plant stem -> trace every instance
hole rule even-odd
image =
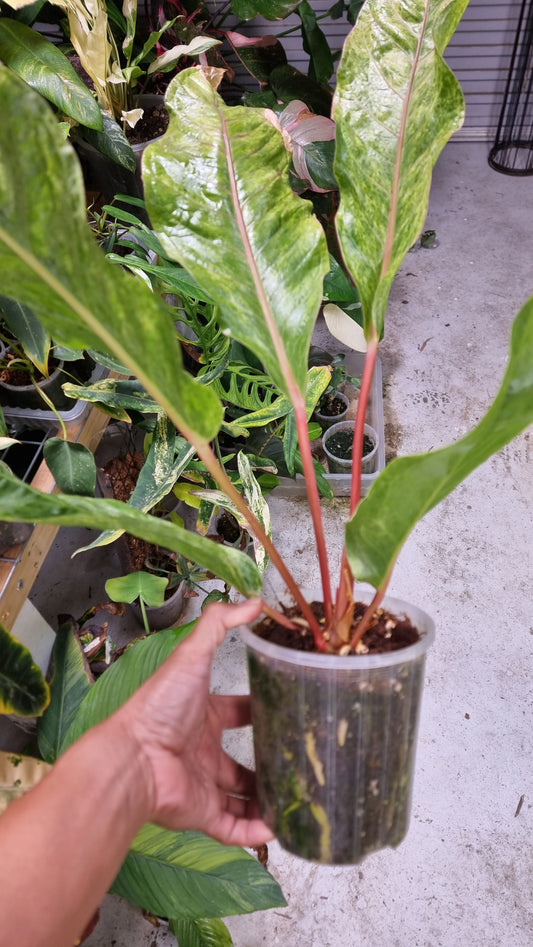
[[[372,326],[371,336],[368,342],[357,408],[352,449],[352,473],[350,499],[350,516],[353,515],[359,504],[361,497],[361,476],[364,439],[364,426],[373,374],[377,357],[379,339],[374,326]],[[342,555],[340,583],[337,592],[335,612],[336,621],[339,621],[353,602],[351,598],[351,590],[353,586],[353,576],[348,562],[345,545]]]
[[[322,641],[321,630],[311,609],[272,541],[257,518],[249,508],[243,497],[232,483],[224,469],[220,466],[210,444],[195,444],[198,455],[217,484],[231,500],[246,520],[251,532],[262,544],[308,622],[316,640],[318,635]]]

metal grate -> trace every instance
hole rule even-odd
[[[489,154],[489,163],[495,170],[514,175],[526,175],[533,174],[533,0],[523,0],[504,99],[494,144]]]

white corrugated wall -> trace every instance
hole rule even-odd
[[[466,123],[458,135],[467,140],[493,139],[496,131],[522,0],[470,0],[462,20],[447,49],[445,58],[459,79],[466,98]],[[249,35],[271,34],[279,35],[299,24],[298,16],[293,15],[284,21],[274,23],[257,19],[238,29]],[[300,33],[296,32],[282,38],[289,62],[306,73],[308,57],[302,52]],[[345,21],[333,21],[325,19],[321,24],[332,50],[341,47],[348,28]],[[324,13],[332,6],[332,0],[309,0],[317,15]],[[256,91],[258,85],[244,77],[243,85]]]

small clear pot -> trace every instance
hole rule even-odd
[[[239,629],[246,647],[250,682],[257,785],[261,815],[285,849],[308,860],[329,864],[357,864],[373,851],[398,846],[406,834],[409,820],[418,722],[424,675],[425,655],[434,638],[434,621],[419,608],[389,597],[382,606],[396,615],[407,615],[421,634],[418,643],[392,653],[343,657],[295,651],[264,641],[247,628]],[[371,601],[368,593],[360,591],[355,595],[359,601]],[[304,592],[309,601],[321,599],[321,595]]]
[[[334,396],[335,400],[341,401],[344,406],[343,410],[338,413],[333,415],[322,413],[317,407],[313,413],[313,417],[320,425],[323,431],[328,430],[331,426],[344,420],[348,411],[350,404],[348,397],[343,392],[337,391]]]
[[[324,432],[322,440],[322,445],[327,458],[329,473],[350,473],[352,468],[352,458],[342,458],[335,455],[331,450],[328,444],[331,439],[337,432],[346,431],[351,431],[353,437],[355,422],[352,420],[345,420],[332,425]],[[364,455],[362,459],[362,473],[373,473],[375,468],[377,457],[379,439],[377,433],[374,428],[367,424],[364,424],[364,433],[373,443],[373,448]]]

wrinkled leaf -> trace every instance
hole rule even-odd
[[[5,468],[0,466],[0,517],[10,522],[16,521],[49,523],[53,525],[76,525],[94,529],[120,529],[147,541],[183,555],[210,571],[245,594],[257,594],[260,590],[260,578],[255,565],[244,553],[234,549],[224,548],[177,525],[160,518],[143,513],[120,501],[78,496],[45,495],[18,480]]]
[[[102,129],[102,118],[99,107],[94,97],[65,56],[57,47],[38,32],[13,19],[0,18],[0,59],[23,79],[29,85],[51,102],[64,114],[83,125],[95,129]]]
[[[93,454],[87,447],[79,443],[72,443],[59,438],[49,438],[45,441],[43,449],[44,457],[58,487],[65,494],[80,494],[93,497],[96,484],[96,468]]]
[[[520,311],[513,325],[509,363],[500,389],[494,402],[479,424],[458,442],[426,454],[394,459],[378,477],[345,529],[349,562],[355,578],[379,587],[384,583],[401,547],[414,526],[425,514],[441,501],[478,466],[515,437],[533,421],[533,297]]]
[[[0,714],[14,714],[21,717],[36,716],[43,712],[49,701],[49,689],[40,669],[34,662],[29,650],[9,634],[10,633],[0,624]]]
[[[39,750],[43,758],[49,763],[54,763],[60,754],[62,745],[66,735],[76,717],[81,702],[90,690],[92,685],[79,640],[74,633],[72,623],[63,623],[58,630],[52,654],[53,674],[50,684],[50,703],[43,715],[39,720],[37,732]]]
[[[338,73],[333,113],[337,128],[335,171],[341,194],[337,228],[344,259],[358,287],[362,302],[367,339],[373,326],[381,337],[390,286],[399,265],[419,234],[425,220],[432,168],[440,152],[453,132],[459,128],[464,118],[464,99],[458,82],[442,58],[442,54],[457,25],[468,0],[418,0],[394,6],[387,0],[376,0],[363,6],[356,25],[346,40]]]
[[[186,70],[173,79],[165,101],[171,117],[169,127],[163,138],[146,149],[143,162],[146,203],[150,218],[167,254],[182,263],[218,303],[218,321],[259,356],[275,383],[286,393],[287,383],[280,366],[284,347],[298,387],[305,392],[309,340],[321,300],[322,278],[328,268],[324,233],[311,212],[310,206],[293,194],[287,179],[288,157],[280,134],[259,110],[227,106],[198,70]]]

